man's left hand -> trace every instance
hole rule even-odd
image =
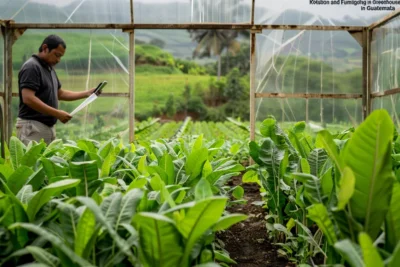
[[[93,94],[96,89],[97,88],[93,88],[87,91],[88,93],[87,97],[88,97],[92,94]],[[97,96],[101,94],[102,92],[102,90],[99,90],[96,94]]]

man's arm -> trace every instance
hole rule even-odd
[[[66,111],[56,109],[46,104],[42,101],[35,95],[35,91],[27,88],[23,88],[21,91],[22,95],[22,100],[26,105],[35,110],[43,114],[52,116],[64,123],[68,122],[72,117],[69,113],[65,112]]]
[[[68,101],[72,101],[81,99],[89,97],[93,92],[95,90],[93,89],[86,91],[77,92],[65,90],[60,88],[58,91],[58,98],[59,100]]]

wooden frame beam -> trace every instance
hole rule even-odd
[[[163,24],[137,24],[133,23],[129,24],[84,24],[80,23],[72,24],[65,24],[57,23],[53,24],[47,23],[11,23],[10,27],[14,29],[120,29],[124,30],[143,29],[221,29],[244,30],[258,29],[259,30],[267,29],[280,30],[307,30],[330,31],[349,31],[354,32],[361,31],[366,27],[350,26],[331,26],[309,25],[265,25],[245,23],[243,24],[227,24],[209,23]]]
[[[397,9],[397,10],[389,14],[380,20],[372,24],[368,27],[368,30],[372,31],[374,29],[380,26],[381,26],[386,23],[392,19],[393,19],[400,15],[400,9]]]
[[[395,88],[393,89],[387,90],[383,92],[374,92],[370,94],[370,95],[372,99],[377,98],[388,96],[396,94],[399,94],[400,92],[400,88]]]

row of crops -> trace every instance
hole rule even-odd
[[[232,120],[222,123],[195,122],[188,119],[180,123],[173,122],[161,124],[158,120],[144,122],[135,129],[138,139],[134,144],[125,145],[119,137],[103,142],[87,139],[63,142],[59,139],[48,145],[33,142],[26,146],[13,136],[4,159],[0,159],[0,265],[11,266],[122,266],[228,266],[234,262],[217,238],[217,234],[246,219],[246,215],[229,213],[226,207],[244,204],[244,191],[241,186],[230,183],[232,177],[243,175],[242,183],[258,183],[267,216],[261,219],[266,225],[266,234],[279,249],[279,254],[290,261],[303,266],[400,266],[400,146],[400,139],[387,111],[374,111],[359,127],[335,133],[320,129],[317,134],[310,134],[304,121],[286,126],[283,130],[272,116],[260,123],[256,141],[248,142],[248,125]],[[246,161],[250,156],[253,160],[253,166]]]
[[[215,233],[245,219],[246,215],[226,213],[225,208],[230,203],[229,198],[239,200],[243,199],[243,187],[227,187],[227,181],[244,170],[243,166],[228,157],[224,157],[223,141],[206,142],[201,135],[196,139],[189,142],[182,140],[149,142],[138,145],[123,146],[116,138],[101,144],[92,140],[70,141],[64,144],[60,139],[47,146],[43,143],[31,143],[25,147],[15,136],[11,139],[9,148],[0,166],[0,266],[17,266],[30,263],[41,264],[36,266],[216,266],[213,261],[232,263],[227,253],[215,241]]]
[[[250,154],[256,164],[249,167],[243,178],[243,182],[255,182],[259,183],[268,214],[265,218],[270,239],[280,247],[279,252],[290,260],[303,266],[332,265],[360,267],[365,266],[400,266],[400,140],[389,115],[386,111],[380,110],[372,113],[356,130],[351,129],[335,134],[322,129],[314,138],[306,133],[304,122],[296,123],[285,131],[278,126],[274,118],[268,118],[262,123],[260,131],[264,138],[259,141],[250,143]]]

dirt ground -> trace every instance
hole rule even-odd
[[[218,238],[222,240],[225,244],[225,248],[229,253],[231,258],[235,260],[238,264],[232,266],[247,267],[278,267],[295,266],[289,263],[287,259],[278,256],[276,247],[268,241],[264,218],[265,216],[265,211],[262,207],[252,204],[253,202],[262,200],[261,199],[259,188],[256,184],[241,184],[241,177],[236,177],[231,181],[231,185],[240,185],[244,188],[245,193],[244,197],[247,201],[247,204],[243,205],[235,205],[227,209],[232,213],[239,213],[246,214],[250,217],[245,221],[233,226],[228,230],[218,235]]]

